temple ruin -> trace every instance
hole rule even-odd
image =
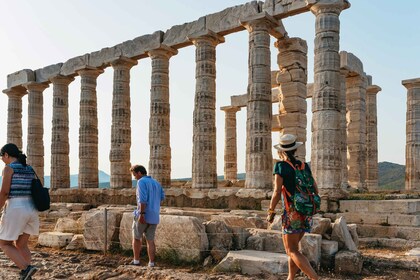
[[[251,204],[260,209],[259,203],[270,196],[272,188],[272,131],[297,134],[299,141],[306,142],[307,128],[307,98],[312,98],[311,151],[311,167],[327,208],[348,195],[347,190],[378,191],[378,155],[376,94],[381,90],[364,71],[362,62],[350,52],[340,50],[340,13],[351,6],[347,0],[320,0],[292,1],[268,0],[264,2],[254,1],[202,17],[195,21],[172,27],[165,31],[158,31],[126,41],[113,47],[103,49],[36,70],[24,69],[7,76],[7,88],[3,91],[8,97],[7,142],[14,142],[22,149],[22,97],[28,95],[28,127],[26,151],[29,163],[34,167],[40,178],[44,177],[43,110],[43,91],[50,85],[53,89],[51,164],[51,196],[59,201],[65,201],[71,196],[83,201],[82,192],[98,193],[98,127],[96,81],[106,67],[113,67],[111,146],[109,154],[111,175],[109,192],[120,197],[129,196],[128,201],[118,197],[121,203],[133,200],[134,192],[130,196],[123,189],[131,188],[130,159],[131,135],[130,90],[130,69],[142,59],[152,59],[149,137],[150,149],[149,174],[162,183],[169,196],[183,195],[189,199],[206,197],[212,199],[232,196],[257,199]],[[169,59],[177,54],[180,48],[195,46],[196,86],[193,119],[192,168],[190,188],[180,190],[171,180],[170,112],[169,91]],[[216,160],[216,128],[215,118],[216,108],[216,50],[229,34],[244,31],[249,32],[248,90],[244,96],[232,96],[231,103],[221,108],[226,114],[225,126],[224,175],[236,188],[221,188],[217,179]],[[407,128],[407,162],[406,191],[420,190],[420,174],[418,102],[420,89],[419,79],[402,81],[408,89]],[[69,116],[68,105],[69,85],[77,75],[81,77],[79,143],[79,185],[77,190],[70,190],[69,151]],[[307,84],[308,52],[306,41],[300,38],[289,38],[281,19],[309,11],[315,16],[314,84]],[[246,107],[247,116],[246,159],[246,178],[243,184],[236,182],[237,167],[236,140],[236,112]],[[272,66],[270,60],[270,47],[273,37],[278,50],[277,66]],[[272,112],[272,102],[279,102],[278,112]],[[297,156],[304,160],[306,152],[303,147]],[[225,200],[219,207],[232,206]]]

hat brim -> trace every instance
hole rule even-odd
[[[281,147],[281,144],[278,144],[274,145],[274,148],[280,151],[289,151],[297,149],[299,146],[303,145],[303,142],[295,142],[295,145],[291,147],[285,148]]]

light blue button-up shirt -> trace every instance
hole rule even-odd
[[[145,211],[145,217],[146,223],[151,224],[158,224],[159,222],[160,207],[161,201],[163,201],[165,197],[164,191],[160,184],[154,179],[150,176],[144,176],[138,180],[136,190],[136,195],[138,207],[134,212],[134,216],[138,219],[140,213],[141,205],[144,204],[146,205]]]

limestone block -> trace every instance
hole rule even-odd
[[[233,244],[233,234],[231,229],[229,229],[223,221],[213,221],[215,220],[204,223],[206,231],[208,237],[209,245],[210,248],[214,248],[225,249],[229,250],[232,248]]]
[[[209,244],[207,235],[205,231],[205,227],[201,222],[201,220],[194,217],[183,216],[161,215],[161,220],[156,232],[156,244],[160,244],[157,247],[157,255],[165,259],[173,260],[196,263],[200,262],[204,259],[205,253],[208,250]]]
[[[389,213],[410,214],[414,214],[420,211],[420,199],[399,199],[395,200],[340,200],[340,209],[343,213],[346,212],[362,212]]]
[[[285,250],[282,239],[282,233],[276,230],[256,229],[248,229],[251,235],[247,241],[247,249],[260,250],[277,253],[285,253]]]
[[[312,98],[313,94],[313,92],[314,84],[312,83],[308,83],[307,86],[307,98]]]
[[[262,219],[259,217],[250,217],[242,216],[227,214],[222,214],[220,215],[213,215],[211,216],[211,220],[217,220],[224,221],[227,226],[231,228],[241,227],[244,228],[263,228],[264,223]]]
[[[339,274],[360,274],[362,270],[363,266],[363,260],[362,256],[359,252],[351,251],[339,251],[335,256],[335,272]]]
[[[410,256],[411,256],[417,259],[417,261],[420,261],[420,248],[414,248],[409,251],[405,253],[405,255]]]
[[[336,241],[326,240],[322,240],[321,245],[321,255],[330,256],[334,256],[338,251],[338,242]]]
[[[66,248],[66,250],[80,250],[85,249],[84,240],[83,234],[75,234],[69,243]]]
[[[132,40],[127,41],[122,43],[121,49],[122,51],[122,55],[129,58],[136,59],[147,57],[147,53],[146,52],[160,47],[163,40],[164,35],[163,31],[157,31],[152,34],[143,35]]]
[[[311,233],[323,235],[328,231],[331,229],[331,219],[314,216],[313,219],[313,225],[312,223]]]
[[[408,240],[420,241],[420,227],[415,227],[393,226],[370,225],[358,224],[358,233],[360,237],[366,237],[389,238],[400,238]]]
[[[362,76],[364,75],[363,66],[363,65],[360,59],[350,52],[342,51],[340,53],[340,68],[343,69],[350,71],[352,73]]]
[[[257,1],[253,1],[248,3],[228,8],[220,12],[208,15],[205,18],[206,24],[206,28],[212,31],[221,35],[225,35],[239,30],[243,30],[245,28],[240,24],[240,20],[255,15],[259,13],[259,9]]]
[[[271,71],[271,84],[272,88],[277,87],[278,85],[277,81],[276,80],[277,73],[280,71],[276,70],[275,71]]]
[[[281,85],[281,84],[286,83],[292,82],[292,77],[290,72],[284,69],[280,71],[279,71],[276,78],[276,82]]]
[[[259,275],[263,274],[274,275],[278,275],[283,273],[287,273],[288,269],[288,257],[284,254],[268,252],[247,250],[240,251],[231,251],[214,269],[215,272],[237,272],[242,274],[253,275]]]
[[[7,86],[9,89],[26,83],[35,81],[35,74],[32,70],[28,69],[24,69],[7,75]]]
[[[342,247],[351,251],[357,251],[357,248],[352,238],[347,226],[346,221],[344,217],[339,217],[334,223],[333,225],[331,239],[335,241],[338,241],[340,250]]]
[[[127,212],[123,213],[120,225],[119,234],[119,242],[123,250],[131,250],[132,248],[132,229],[133,221],[134,217],[133,212]]]
[[[111,62],[122,56],[122,54],[121,45],[116,45],[118,46],[104,48],[99,51],[97,51],[90,53],[89,58],[89,66],[93,67],[100,68],[108,66]]]
[[[73,76],[77,74],[76,71],[84,68],[89,65],[89,54],[85,54],[77,57],[72,58],[66,61],[62,66],[60,72],[61,75],[66,76]]]
[[[291,112],[306,112],[307,108],[307,104],[306,99],[296,96],[289,96],[281,99],[279,111],[281,114]]]
[[[279,213],[277,213],[274,219],[273,223],[269,224],[267,228],[267,229],[271,230],[275,230],[280,231],[282,230],[282,223],[281,214]]]
[[[70,233],[52,232],[44,232],[40,234],[38,238],[38,244],[42,246],[50,247],[55,248],[61,248],[66,246],[72,239],[74,235],[74,234]]]
[[[306,127],[307,119],[306,115],[301,112],[289,112],[291,113],[281,114],[278,116],[280,128],[281,127],[291,126],[296,127]],[[301,138],[300,141],[302,140]]]
[[[222,197],[227,197],[232,196],[236,194],[238,190],[235,188],[231,188],[223,188],[209,189],[208,192],[208,197],[211,199],[216,199]]]
[[[322,236],[318,234],[310,234],[306,233],[303,237],[300,242],[299,245],[301,251],[307,258],[313,266],[319,268],[321,260],[321,248]]]
[[[92,208],[90,204],[86,203],[67,203],[66,206],[67,209],[71,211],[81,211],[90,210],[88,209]]]
[[[35,70],[35,79],[37,83],[42,83],[49,82],[49,79],[52,77],[58,76],[60,73],[63,63],[57,63],[59,64],[55,64],[47,66],[46,67]]]
[[[245,248],[246,246],[247,239],[249,238],[250,234],[249,230],[246,229],[241,227],[233,227],[231,228],[233,235],[233,249],[236,250],[241,250]]]
[[[303,83],[299,83],[291,82],[289,83],[282,83],[279,88],[280,92],[279,93],[283,95],[283,99],[291,96],[296,96],[305,99],[307,98],[307,86]]]
[[[186,37],[197,32],[204,31],[206,28],[206,24],[205,17],[198,18],[198,20],[180,25],[176,25],[167,30],[164,35],[162,44],[171,47],[178,49],[192,44],[192,42]]]
[[[250,198],[263,199],[267,199],[268,197],[268,192],[272,190],[258,189],[254,189],[250,188],[248,189],[241,189],[237,192],[236,196],[242,198]]]
[[[304,70],[306,69],[307,61],[307,56],[300,52],[294,51],[282,51],[278,56],[277,62],[279,66],[280,69],[289,69],[287,70],[294,69],[300,69]]]
[[[312,129],[315,130],[332,130],[338,128],[340,125],[340,116],[338,112],[334,111],[327,111],[329,112],[322,111],[318,111],[313,113]]]
[[[83,229],[79,223],[75,220],[68,218],[59,218],[55,226],[54,231],[59,232],[64,232],[68,233],[81,234],[83,231]]]
[[[107,211],[107,236],[105,237],[105,232],[104,227],[105,218],[104,211],[96,209],[88,212],[85,217],[85,222],[83,226],[83,232],[85,245],[88,250],[93,250],[100,251],[104,250],[105,242],[106,237],[107,243],[107,250],[109,249],[113,242],[118,242],[118,230],[122,216],[121,212],[115,211]]]
[[[315,0],[298,1],[272,0],[266,0],[262,6],[263,11],[265,11],[271,15],[276,18],[283,18],[303,12],[308,11],[310,7],[317,1]]]
[[[232,106],[243,107],[247,105],[248,99],[247,94],[243,94],[245,95],[231,96],[231,104]]]
[[[359,240],[357,230],[357,224],[348,224],[348,228],[352,238],[357,248],[359,245]]]

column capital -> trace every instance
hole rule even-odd
[[[350,4],[348,0],[320,0],[310,8],[311,12],[316,16],[323,13],[334,13],[338,15],[344,10],[350,7]]]
[[[188,40],[192,41],[195,46],[197,42],[199,42],[205,40],[205,41],[209,41],[215,46],[221,43],[224,43],[225,41],[224,37],[208,29],[206,29],[194,33],[188,36]]]
[[[219,108],[221,109],[219,110],[225,111],[227,113],[231,112],[233,113],[237,113],[235,112],[241,111],[241,107],[235,106],[224,106]]]
[[[257,29],[264,29],[271,30],[279,26],[280,25],[278,21],[273,17],[266,12],[263,12],[240,20],[241,25],[245,27],[248,31],[249,32],[254,31]]]
[[[47,88],[49,87],[49,85],[45,83],[29,82],[22,85],[24,87],[29,91],[38,91],[42,92],[43,91]]]
[[[367,87],[366,90],[367,94],[370,94],[375,95],[380,91],[382,90],[381,87],[380,87],[376,85],[371,85]]]
[[[161,44],[160,47],[149,51],[147,51],[148,56],[153,59],[154,58],[156,58],[163,57],[168,59],[174,55],[176,55],[178,54],[178,50],[170,47],[166,45]]]
[[[110,63],[113,68],[118,67],[125,67],[129,69],[138,64],[138,61],[127,57],[121,56],[117,58]]]
[[[58,76],[50,77],[49,79],[53,84],[57,84],[67,86],[73,81],[74,81],[74,78],[69,76],[56,75]]]
[[[23,87],[14,87],[16,88],[12,88],[3,90],[3,94],[4,92],[9,98],[13,97],[17,97],[20,98],[24,96],[27,92],[25,88]]]
[[[404,80],[402,81],[402,85],[406,87],[407,89],[416,88],[420,87],[420,78],[413,78],[415,79],[410,79]]]
[[[98,68],[90,67],[84,67],[82,68],[74,71],[80,76],[84,76],[96,78],[97,77],[101,74],[104,73],[104,70]]]

